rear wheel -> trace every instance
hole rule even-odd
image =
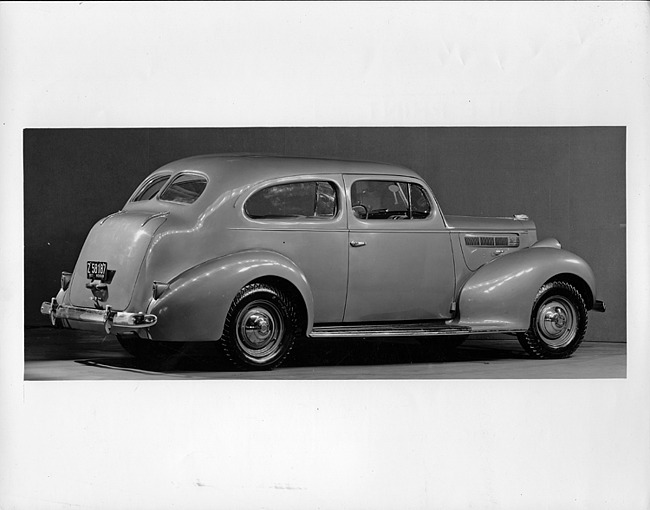
[[[227,358],[236,368],[255,369],[271,369],[280,365],[290,353],[299,330],[296,311],[290,299],[280,290],[267,284],[255,283],[244,287],[235,298],[226,317],[223,336],[219,342]]]
[[[565,358],[571,356],[583,341],[587,326],[587,310],[583,299],[579,292],[571,285],[565,282],[558,281],[547,283],[541,287],[537,295],[533,306],[529,330],[524,333],[517,334],[519,341],[524,349],[533,357],[555,359]]]

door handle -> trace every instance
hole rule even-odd
[[[493,256],[498,256],[503,254],[504,252],[505,254],[505,250],[501,249],[498,249],[493,252]]]
[[[366,243],[362,241],[350,241],[350,246],[353,247],[361,247],[366,245]]]

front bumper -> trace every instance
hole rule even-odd
[[[602,313],[606,311],[606,307],[604,302],[600,300],[596,300],[593,307],[593,310]]]
[[[68,305],[59,305],[54,297],[50,302],[43,302],[41,306],[41,313],[49,316],[53,326],[57,319],[77,321],[96,324],[103,324],[108,334],[113,326],[123,328],[133,329],[150,327],[156,324],[157,320],[156,315],[150,314],[114,311],[108,305],[106,309],[96,309],[79,307]]]

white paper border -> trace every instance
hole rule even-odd
[[[643,322],[648,310],[648,143],[650,139],[649,18],[646,3],[119,3],[0,3],[0,127],[3,244],[0,307],[2,315],[0,445],[0,506],[18,508],[225,508],[647,508],[650,452],[648,350]],[[26,127],[459,126],[581,126],[586,125],[627,126],[627,230],[628,303],[628,376],[626,380],[530,381],[338,381],[89,382],[31,383],[22,381],[22,192],[22,129]]]

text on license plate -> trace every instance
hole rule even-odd
[[[107,262],[95,261],[87,261],[87,278],[92,280],[96,279],[101,280],[105,280],[107,275]]]

